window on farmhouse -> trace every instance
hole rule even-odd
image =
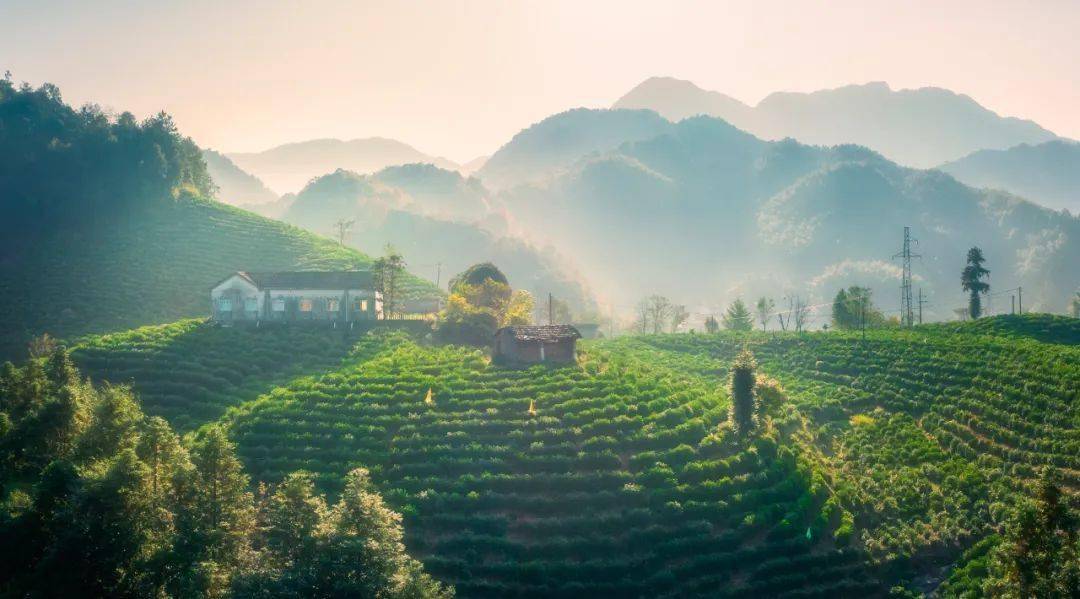
[[[328,299],[326,305],[327,311],[332,312],[337,312],[339,309],[339,300],[335,299]]]
[[[250,312],[256,312],[258,308],[258,302],[257,298],[246,298],[244,301],[244,305],[245,311]]]
[[[227,298],[219,298],[218,303],[218,309],[223,312],[232,310],[232,303],[231,299]]]
[[[305,312],[311,312],[313,308],[313,301],[310,299],[300,299],[299,305],[300,311]]]
[[[361,300],[360,305],[360,310],[364,312],[368,312],[368,300]]]
[[[278,298],[273,301],[273,311],[278,312],[285,312],[285,300],[282,298]]]

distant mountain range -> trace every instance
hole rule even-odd
[[[790,140],[766,142],[721,120],[702,116],[671,124],[639,111],[572,111],[544,119],[500,149],[481,175],[501,156],[500,174],[528,172],[526,165],[570,164],[553,169],[544,180],[521,179],[494,197],[510,217],[513,231],[572,257],[595,289],[627,310],[641,297],[657,292],[710,312],[737,296],[798,294],[826,303],[841,285],[871,285],[882,309],[898,309],[899,269],[891,257],[900,247],[903,225],[911,225],[924,258],[915,266],[917,283],[932,300],[925,317],[946,319],[965,301],[958,280],[967,248],[980,245],[987,254],[995,291],[1024,285],[1025,307],[1061,310],[1080,280],[1080,220],[1003,193],[973,189],[940,172],[905,168],[862,146],[817,147]],[[612,131],[629,130],[631,138],[620,144]],[[592,141],[580,139],[581,132],[600,131]],[[628,121],[635,126],[607,128],[607,123]],[[999,310],[1009,302],[1003,297],[994,307]],[[610,151],[588,151],[616,144]],[[566,149],[577,148],[576,160]]]
[[[313,178],[340,169],[363,173],[372,173],[388,166],[415,163],[429,163],[447,169],[456,169],[458,165],[448,160],[428,155],[402,142],[384,138],[375,137],[345,141],[336,139],[319,139],[281,145],[261,152],[249,153],[228,153],[228,157],[242,169],[258,177],[279,194],[299,191]]]
[[[257,177],[241,169],[225,155],[210,149],[203,149],[202,153],[208,172],[217,188],[216,198],[223,203],[235,206],[261,205],[278,201],[278,196],[272,191]]]
[[[406,165],[384,169],[370,176],[340,170],[314,179],[297,195],[281,218],[287,222],[318,233],[330,234],[336,221],[344,219],[355,221],[345,240],[347,245],[375,255],[381,254],[387,244],[391,244],[402,253],[413,272],[427,273],[433,280],[440,272],[442,284],[477,262],[493,261],[505,272],[514,287],[530,291],[537,297],[546,297],[548,293],[568,303],[577,315],[584,316],[594,312],[595,301],[565,257],[553,249],[537,247],[505,234],[507,223],[502,215],[490,209],[490,193],[475,179],[429,165]]]
[[[523,182],[542,180],[554,171],[572,164],[582,156],[590,153],[610,150],[624,142],[651,138],[668,130],[672,124],[651,110],[595,110],[580,108],[556,115],[521,131],[491,156],[476,174],[488,187],[499,188]]]
[[[1001,189],[1041,203],[1053,208],[1070,210],[1074,214],[1080,214],[1080,143],[1060,140],[1034,145],[1023,144],[1004,150],[980,150],[961,159],[940,165],[939,169],[949,173],[961,181],[972,186]]]
[[[777,140],[790,137],[807,144],[830,145],[853,143],[868,147],[903,165],[927,168],[985,149],[1005,149],[1022,143],[1035,144],[1056,139],[1056,135],[1031,121],[1001,116],[985,108],[968,96],[937,88],[893,90],[885,83],[877,82],[806,93],[778,92],[770,95],[753,107],[721,93],[702,89],[690,82],[666,77],[653,77],[641,83],[614,103],[613,108],[632,109],[650,109],[673,121],[699,115],[718,117],[763,139]]]

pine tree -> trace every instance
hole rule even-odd
[[[289,566],[302,570],[308,568],[316,552],[318,541],[317,537],[329,511],[324,498],[316,494],[312,474],[300,471],[289,474],[277,487],[266,505],[267,547]]]
[[[743,436],[751,434],[757,425],[757,409],[755,392],[756,376],[756,362],[752,353],[745,349],[738,354],[733,364],[730,377],[730,394],[731,398],[730,419],[734,431],[739,435]]]
[[[718,321],[711,315],[706,318],[706,319],[704,324],[707,332],[711,334],[719,331],[720,326]]]
[[[962,289],[970,293],[969,304],[969,314],[972,319],[978,319],[982,313],[980,294],[988,293],[991,285],[981,280],[991,272],[983,267],[985,259],[981,250],[977,247],[973,247],[967,253],[967,264],[963,270],[961,276]]]
[[[736,299],[728,308],[723,317],[723,323],[724,327],[730,330],[743,331],[750,331],[753,327],[753,317],[746,305],[741,299]]]
[[[172,592],[182,595],[197,594],[219,595],[226,591],[233,576],[249,565],[252,557],[250,541],[255,529],[254,497],[248,489],[249,480],[235,454],[235,449],[220,426],[209,427],[195,444],[191,454],[194,469],[177,477],[179,502],[177,517],[178,544],[177,553],[184,576],[176,581],[178,588]]]

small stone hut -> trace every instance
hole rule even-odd
[[[540,363],[568,364],[575,362],[576,341],[581,337],[580,331],[570,325],[519,325],[503,327],[495,333],[492,362],[505,365],[524,365]]]

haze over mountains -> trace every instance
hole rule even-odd
[[[387,138],[373,137],[346,141],[335,139],[317,139],[282,145],[264,151],[251,153],[229,153],[228,157],[242,169],[256,176],[279,194],[297,192],[313,178],[332,172],[340,168],[360,173],[371,173],[388,166],[412,163],[430,163],[448,169],[454,169],[458,166],[449,160],[425,154],[405,143]]]
[[[1060,310],[1080,279],[1080,220],[999,192],[973,190],[944,173],[904,168],[863,147],[847,145],[828,148],[804,145],[793,140],[768,143],[716,118],[701,117],[665,124],[646,111],[622,111],[616,120],[606,111],[572,111],[548,118],[495,153],[532,165],[571,161],[564,144],[533,143],[537,139],[558,139],[557,131],[594,131],[593,143],[575,138],[581,153],[571,166],[551,169],[546,180],[504,181],[508,189],[497,196],[519,232],[573,256],[593,288],[627,310],[644,295],[662,293],[710,312],[737,296],[798,294],[826,302],[838,287],[854,284],[872,286],[884,308],[895,309],[900,270],[889,258],[900,248],[903,225],[911,225],[924,257],[916,266],[917,282],[935,304],[927,307],[928,317],[947,318],[964,302],[957,280],[967,248],[977,244],[987,252],[996,290],[1024,285],[1025,299],[1037,297],[1041,308]],[[632,139],[606,151],[592,151],[610,144],[626,120],[639,120],[632,132],[654,127],[659,133],[648,139]],[[501,173],[515,172],[512,164],[501,166]]]
[[[1035,145],[1023,144],[1004,150],[981,150],[958,160],[942,164],[938,168],[951,174],[959,180],[972,186],[1002,189],[1056,209],[1067,209],[1074,214],[1080,214],[1080,143],[1063,140],[1057,140]]]
[[[590,293],[582,284],[565,256],[551,248],[539,248],[503,234],[507,227],[504,218],[490,209],[490,194],[477,180],[430,165],[414,164],[388,168],[369,176],[341,170],[316,178],[301,191],[281,219],[314,232],[330,232],[337,221],[344,219],[355,221],[345,239],[346,244],[372,254],[381,254],[388,243],[403,254],[411,270],[445,283],[452,276],[479,262],[491,261],[499,265],[516,287],[543,298],[550,292],[571,306],[578,315],[594,310],[595,305]]]
[[[779,92],[769,95],[755,106],[750,106],[721,93],[702,89],[690,82],[667,77],[653,77],[641,83],[614,103],[613,108],[650,109],[673,121],[701,114],[720,118],[763,139],[776,140],[790,136],[805,144],[828,145],[852,143],[866,146],[905,166],[929,168],[982,149],[1004,149],[1023,143],[1036,144],[1058,138],[1055,134],[1028,120],[1001,116],[983,107],[970,97],[935,87],[893,90],[885,83],[875,82],[807,93]]]

